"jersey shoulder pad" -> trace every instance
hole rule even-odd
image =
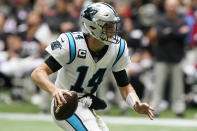
[[[76,56],[76,41],[73,33],[69,32],[65,33],[66,37],[67,35],[69,47],[70,51],[69,49],[70,55],[70,59],[68,63],[66,64],[68,64],[72,63]]]
[[[118,52],[115,60],[113,64],[113,66],[116,64],[123,54],[125,50],[126,46],[126,41],[124,39],[120,38],[120,42],[116,45],[120,47],[118,47]]]
[[[83,40],[84,38],[84,36],[82,32],[73,32],[72,34],[75,40]]]

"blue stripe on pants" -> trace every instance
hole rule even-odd
[[[85,127],[81,121],[77,116],[76,114],[73,115],[69,118],[65,120],[77,131],[87,131],[86,127]]]

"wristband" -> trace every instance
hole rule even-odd
[[[130,107],[133,109],[134,109],[134,106],[137,100],[138,101],[140,102],[140,101],[136,93],[134,92],[130,92],[126,98],[126,102],[129,106]]]

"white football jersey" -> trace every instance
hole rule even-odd
[[[130,58],[128,54],[128,50],[127,45],[125,40],[121,39],[120,43],[116,44],[112,44],[108,47],[107,51],[103,57],[97,62],[95,62],[92,56],[89,51],[88,47],[83,34],[82,32],[77,32],[69,33],[71,32],[67,33],[62,33],[57,40],[51,43],[46,49],[46,51],[56,59],[56,60],[62,67],[58,72],[57,78],[55,83],[57,87],[76,91],[80,96],[84,94],[85,93],[95,93],[102,81],[106,72],[111,70],[116,72],[125,69],[130,63]]]

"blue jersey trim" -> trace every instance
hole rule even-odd
[[[76,54],[76,46],[75,41],[71,33],[66,33],[67,38],[68,36],[70,50],[70,61],[66,64],[68,64],[72,63],[75,58]]]
[[[87,129],[82,122],[79,117],[75,114],[74,114],[69,118],[65,120],[77,131],[87,131]]]
[[[113,67],[121,57],[123,54],[125,47],[125,41],[122,39],[121,39],[119,51],[116,59],[114,63],[113,62]]]

